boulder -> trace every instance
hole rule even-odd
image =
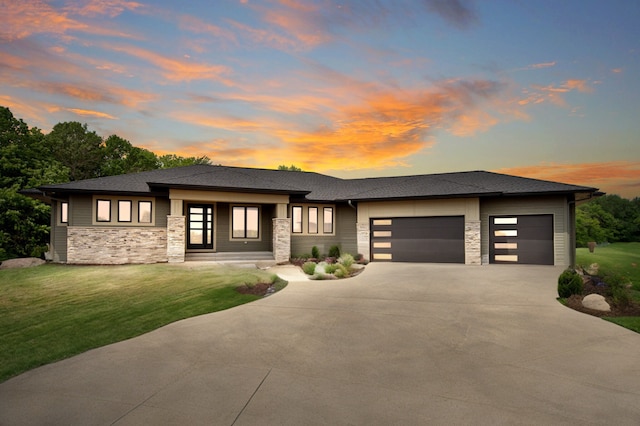
[[[593,276],[596,275],[598,275],[599,269],[599,264],[597,263],[593,263],[586,269],[586,273]]]
[[[44,264],[45,262],[44,260],[37,258],[20,258],[16,259],[11,259],[3,261],[0,265],[0,269],[19,268],[23,268],[37,266]]]
[[[582,305],[586,308],[606,312],[611,312],[610,306],[605,300],[604,296],[597,294],[589,294],[583,298]]]

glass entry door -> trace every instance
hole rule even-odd
[[[207,204],[189,204],[187,208],[187,249],[213,249],[213,205]]]

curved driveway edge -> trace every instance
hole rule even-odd
[[[284,290],[259,301],[224,311],[180,321],[139,337],[105,347],[31,371],[0,384],[0,425],[109,425],[172,424],[209,425],[512,424],[598,424],[637,425],[640,418],[640,335],[605,321],[567,309],[555,301],[557,276],[562,272],[558,267],[501,265],[478,267],[455,265],[373,263],[361,275],[348,280],[291,282]]]

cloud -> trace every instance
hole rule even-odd
[[[90,24],[76,19],[70,16],[74,10],[58,9],[41,0],[23,0],[19,1],[3,1],[3,24],[0,30],[0,39],[11,41],[28,37],[34,34],[53,34],[61,37],[71,33],[77,32],[109,36],[132,38],[132,35],[116,29],[112,29],[101,24],[93,22]]]
[[[167,80],[171,82],[177,82],[199,80],[216,80],[228,86],[236,85],[230,80],[223,76],[231,73],[231,69],[227,66],[193,62],[184,58],[180,59],[176,59],[165,56],[149,50],[129,45],[119,45],[103,44],[102,48],[127,54],[136,58],[141,59],[151,64],[160,69],[161,75]]]
[[[545,86],[537,85],[532,85],[533,92],[527,92],[526,98],[522,100],[522,105],[530,103],[540,103],[546,101],[548,101],[558,106],[565,107],[567,106],[566,99],[562,96],[565,94],[574,91],[585,93],[589,93],[593,92],[593,87],[590,86],[587,80],[579,79],[569,79],[559,85],[553,85],[553,84]]]
[[[599,188],[605,192],[618,194],[622,196],[631,198],[640,196],[638,190],[640,186],[640,161],[610,161],[608,162],[580,163],[575,164],[559,163],[544,163],[536,165],[507,168],[495,170],[497,172],[539,179],[555,181]]]
[[[550,61],[552,62],[547,62],[531,64],[521,68],[517,68],[512,71],[521,71],[536,70],[548,68],[553,67],[556,65],[556,61]]]
[[[105,15],[111,18],[113,18],[121,14],[125,11],[135,11],[146,7],[142,4],[134,1],[120,0],[90,0],[88,1],[75,1],[70,3],[66,6],[66,10],[79,15],[92,17]]]
[[[269,108],[273,111],[288,113],[285,117],[274,120],[265,112],[262,117],[249,119],[226,114],[209,110],[209,114],[173,113],[173,118],[187,123],[221,129],[254,141],[259,145],[252,151],[249,145],[226,159],[227,151],[218,149],[209,156],[224,163],[228,160],[238,161],[239,152],[252,152],[244,160],[251,162],[257,161],[294,163],[317,171],[339,169],[351,170],[389,167],[405,165],[406,158],[432,146],[438,131],[450,131],[464,137],[486,130],[499,121],[480,111],[479,106],[499,95],[503,86],[497,82],[455,80],[442,82],[429,89],[393,90],[333,73],[335,87],[333,91],[323,92],[322,107],[318,108],[318,98],[311,95],[289,96],[287,101],[271,105],[270,98],[263,95],[222,95],[211,98],[199,96],[198,101],[221,102],[231,100],[244,102],[252,108]],[[310,116],[313,121],[299,119],[311,110],[316,110]],[[353,157],[359,161],[349,161]]]
[[[85,117],[103,118],[112,120],[116,120],[118,118],[109,114],[97,111],[80,109],[74,108],[68,108],[65,110],[67,110],[75,114]]]
[[[471,6],[470,2],[463,0],[426,0],[426,2],[428,9],[436,13],[451,24],[460,28],[465,28],[477,22],[478,18],[475,12]]]

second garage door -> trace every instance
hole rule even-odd
[[[439,216],[437,217],[412,217],[371,219],[371,246],[372,260],[377,261],[448,263],[465,263],[464,226],[464,216]]]

